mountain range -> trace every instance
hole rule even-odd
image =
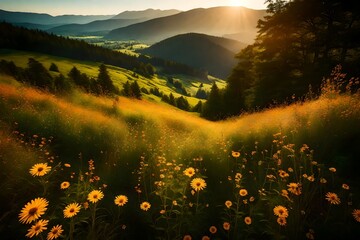
[[[247,45],[238,41],[234,40],[195,33],[188,33],[179,35],[166,39],[147,48],[141,51],[141,53],[189,65],[193,67],[207,70],[210,75],[225,79],[230,73],[236,62],[234,55]]]
[[[210,35],[219,36],[227,35],[236,40],[247,43],[252,43],[257,33],[256,27],[258,20],[264,17],[267,11],[263,10],[255,10],[242,7],[215,7],[206,9],[201,8],[191,10],[166,17],[162,17],[116,29],[111,31],[105,38],[119,40],[136,40],[152,44],[176,35],[192,32],[202,33]]]

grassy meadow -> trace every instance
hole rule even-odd
[[[75,91],[67,96],[56,96],[24,85],[5,75],[0,75],[0,127],[1,201],[0,231],[3,239],[19,239],[27,237],[54,239],[57,233],[67,239],[307,239],[352,239],[360,237],[359,160],[360,112],[359,95],[337,94],[328,94],[314,100],[241,116],[221,122],[210,122],[197,116],[148,99],[136,100],[121,97],[117,99],[98,97]],[[26,63],[20,60],[34,57],[45,64],[55,62],[64,74],[75,64],[65,59],[20,52],[6,58],[25,68]],[[108,68],[112,78],[117,85],[132,76],[127,71],[119,68]],[[75,62],[79,70],[95,77],[97,66],[87,63]],[[148,83],[140,77],[139,85],[153,84],[165,88],[167,82],[163,79],[153,79]],[[46,230],[44,222],[39,221],[32,228],[45,228],[39,235],[32,235],[31,226],[40,217],[50,222]],[[0,58],[7,54],[1,52]]]
[[[33,58],[40,62],[48,69],[53,62],[59,67],[59,72],[66,76],[75,65],[81,72],[86,74],[90,77],[97,78],[99,63],[80,61],[38,53],[0,49],[0,58],[9,61],[13,61],[18,67],[27,68],[28,58]],[[134,78],[134,73],[132,71],[119,67],[108,65],[107,67],[110,76],[115,86],[122,90],[123,84],[127,81],[131,82],[136,80],[141,88],[147,89],[148,91],[152,88],[156,87],[168,96],[171,92],[176,97],[180,97],[182,94],[177,93],[175,87],[170,85],[167,82],[166,76],[161,76],[157,75],[150,79],[144,77],[140,75]],[[180,80],[185,88],[192,96],[196,94],[200,84],[199,80],[192,77],[181,75],[174,75],[173,80]],[[219,79],[209,76],[209,79],[216,82],[219,88],[224,88],[226,84],[224,80]],[[152,95],[143,94],[145,98],[159,102],[162,100],[159,97]],[[199,99],[192,97],[186,97],[190,105],[194,106],[198,103]],[[203,89],[206,91],[210,91],[213,82],[203,82]],[[58,74],[57,72],[52,74]]]

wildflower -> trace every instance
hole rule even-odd
[[[40,220],[33,225],[32,225],[30,229],[28,229],[28,233],[25,235],[30,238],[31,238],[38,235],[42,232],[48,228],[46,227],[49,221],[50,220]]]
[[[185,235],[183,238],[183,240],[192,240],[192,237],[189,235]]]
[[[250,202],[254,202],[255,200],[255,199],[252,195],[249,199]]]
[[[273,208],[275,209],[273,209],[274,215],[275,215],[281,218],[285,218],[288,217],[288,210],[283,206],[279,205]]]
[[[202,240],[210,240],[210,237],[208,236],[204,236],[203,235]]]
[[[308,181],[313,182],[314,182],[315,179],[313,175],[309,176],[307,178]]]
[[[232,151],[232,155],[235,159],[236,158],[240,157],[240,152]]]
[[[67,205],[63,211],[64,217],[65,218],[71,218],[75,216],[76,215],[80,212],[81,206],[77,203],[72,203],[68,205]]]
[[[336,168],[332,167],[330,167],[329,170],[330,171],[334,173],[336,172]]]
[[[124,195],[119,195],[115,197],[114,201],[115,205],[122,206],[123,206],[128,202],[128,198]]]
[[[84,209],[88,209],[89,207],[89,203],[87,201],[83,203],[83,205]]]
[[[350,188],[348,184],[342,184],[342,188],[346,190],[349,190]]]
[[[55,227],[54,225],[50,231],[47,236],[47,240],[51,240],[56,239],[61,236],[61,235],[64,230],[62,229],[62,225],[56,225]]]
[[[325,178],[321,178],[320,181],[320,183],[324,184],[328,182],[327,181]]]
[[[248,191],[245,189],[240,189],[239,193],[241,197],[242,196],[243,197],[248,195]]]
[[[281,226],[285,226],[287,224],[286,219],[287,218],[279,217],[277,219],[277,223]]]
[[[300,195],[301,193],[301,185],[297,183],[290,183],[286,186],[290,187],[288,189],[288,191],[295,195]]]
[[[175,206],[179,205],[178,204],[176,200],[173,200],[172,204]]]
[[[150,209],[151,205],[150,203],[145,201],[146,202],[142,202],[140,205],[140,208],[145,211],[148,211]]]
[[[88,198],[87,198],[90,202],[95,203],[102,199],[104,197],[104,193],[103,195],[102,191],[98,190],[94,190],[92,191],[88,194]]]
[[[61,189],[65,189],[69,188],[70,184],[69,182],[65,181],[61,183],[60,186]]]
[[[293,168],[290,168],[289,166],[288,171],[289,172],[294,172]]]
[[[289,175],[286,171],[282,170],[279,170],[278,172],[280,177],[283,178],[289,177]]]
[[[211,226],[209,229],[210,233],[215,234],[217,232],[217,228],[215,226]]]
[[[236,173],[235,178],[236,181],[240,181],[242,177],[242,174],[240,173]]]
[[[360,222],[360,210],[358,209],[354,209],[352,213],[352,214],[354,218],[357,222]]]
[[[45,198],[37,198],[33,200],[32,200],[25,205],[22,209],[20,214],[19,215],[19,222],[28,224],[36,220],[42,216],[45,212],[47,210],[48,202]]]
[[[327,200],[332,204],[337,205],[341,203],[340,199],[337,195],[336,193],[328,192],[326,195],[326,200]]]
[[[191,182],[190,184],[192,188],[196,191],[199,191],[204,189],[204,187],[205,189],[207,185],[204,179],[200,178],[194,178]]]
[[[249,225],[253,222],[252,221],[251,217],[245,217],[244,221],[245,223],[245,224]]]
[[[29,171],[31,175],[36,176],[43,176],[50,172],[51,171],[51,167],[46,165],[48,164],[46,163],[38,163],[34,165],[33,166],[30,170],[31,171]]]
[[[281,196],[285,197],[286,198],[290,201],[290,199],[288,195],[288,191],[284,189],[282,190],[281,191]]]
[[[228,222],[224,222],[223,225],[224,230],[228,231],[230,228],[230,223]]]
[[[225,202],[225,206],[228,208],[230,208],[232,206],[232,202],[228,200]]]
[[[183,171],[184,175],[189,176],[187,177],[192,177],[195,173],[195,169],[191,167],[188,168]]]
[[[160,214],[165,214],[166,211],[163,209],[161,211],[160,209]]]
[[[65,163],[64,166],[68,168],[72,167],[71,166],[69,163]]]

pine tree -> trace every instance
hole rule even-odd
[[[131,92],[132,97],[134,97],[138,99],[141,99],[141,91],[139,86],[137,82],[138,81],[134,81],[130,86]]]
[[[103,94],[108,95],[115,92],[115,87],[108,73],[106,66],[103,64],[102,63],[99,67],[99,71],[97,79],[97,81],[101,87],[102,89]]]
[[[220,91],[215,82],[214,82],[211,89],[208,99],[204,106],[202,114],[202,116],[210,120],[219,120],[223,118],[224,117],[223,112],[223,104],[222,95]]]

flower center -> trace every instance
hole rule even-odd
[[[70,209],[70,213],[72,213],[76,210],[73,208],[72,208]]]
[[[93,198],[96,199],[99,197],[96,195],[94,195]]]
[[[34,230],[36,231],[40,230],[40,226],[36,226]]]
[[[40,172],[44,170],[44,168],[43,167],[39,167],[38,170],[38,172]]]
[[[29,210],[29,215],[34,216],[32,215],[36,215],[35,214],[38,210],[38,208],[36,207],[32,208]]]
[[[56,230],[55,228],[52,232],[53,234],[57,234],[58,232],[57,228]]]

